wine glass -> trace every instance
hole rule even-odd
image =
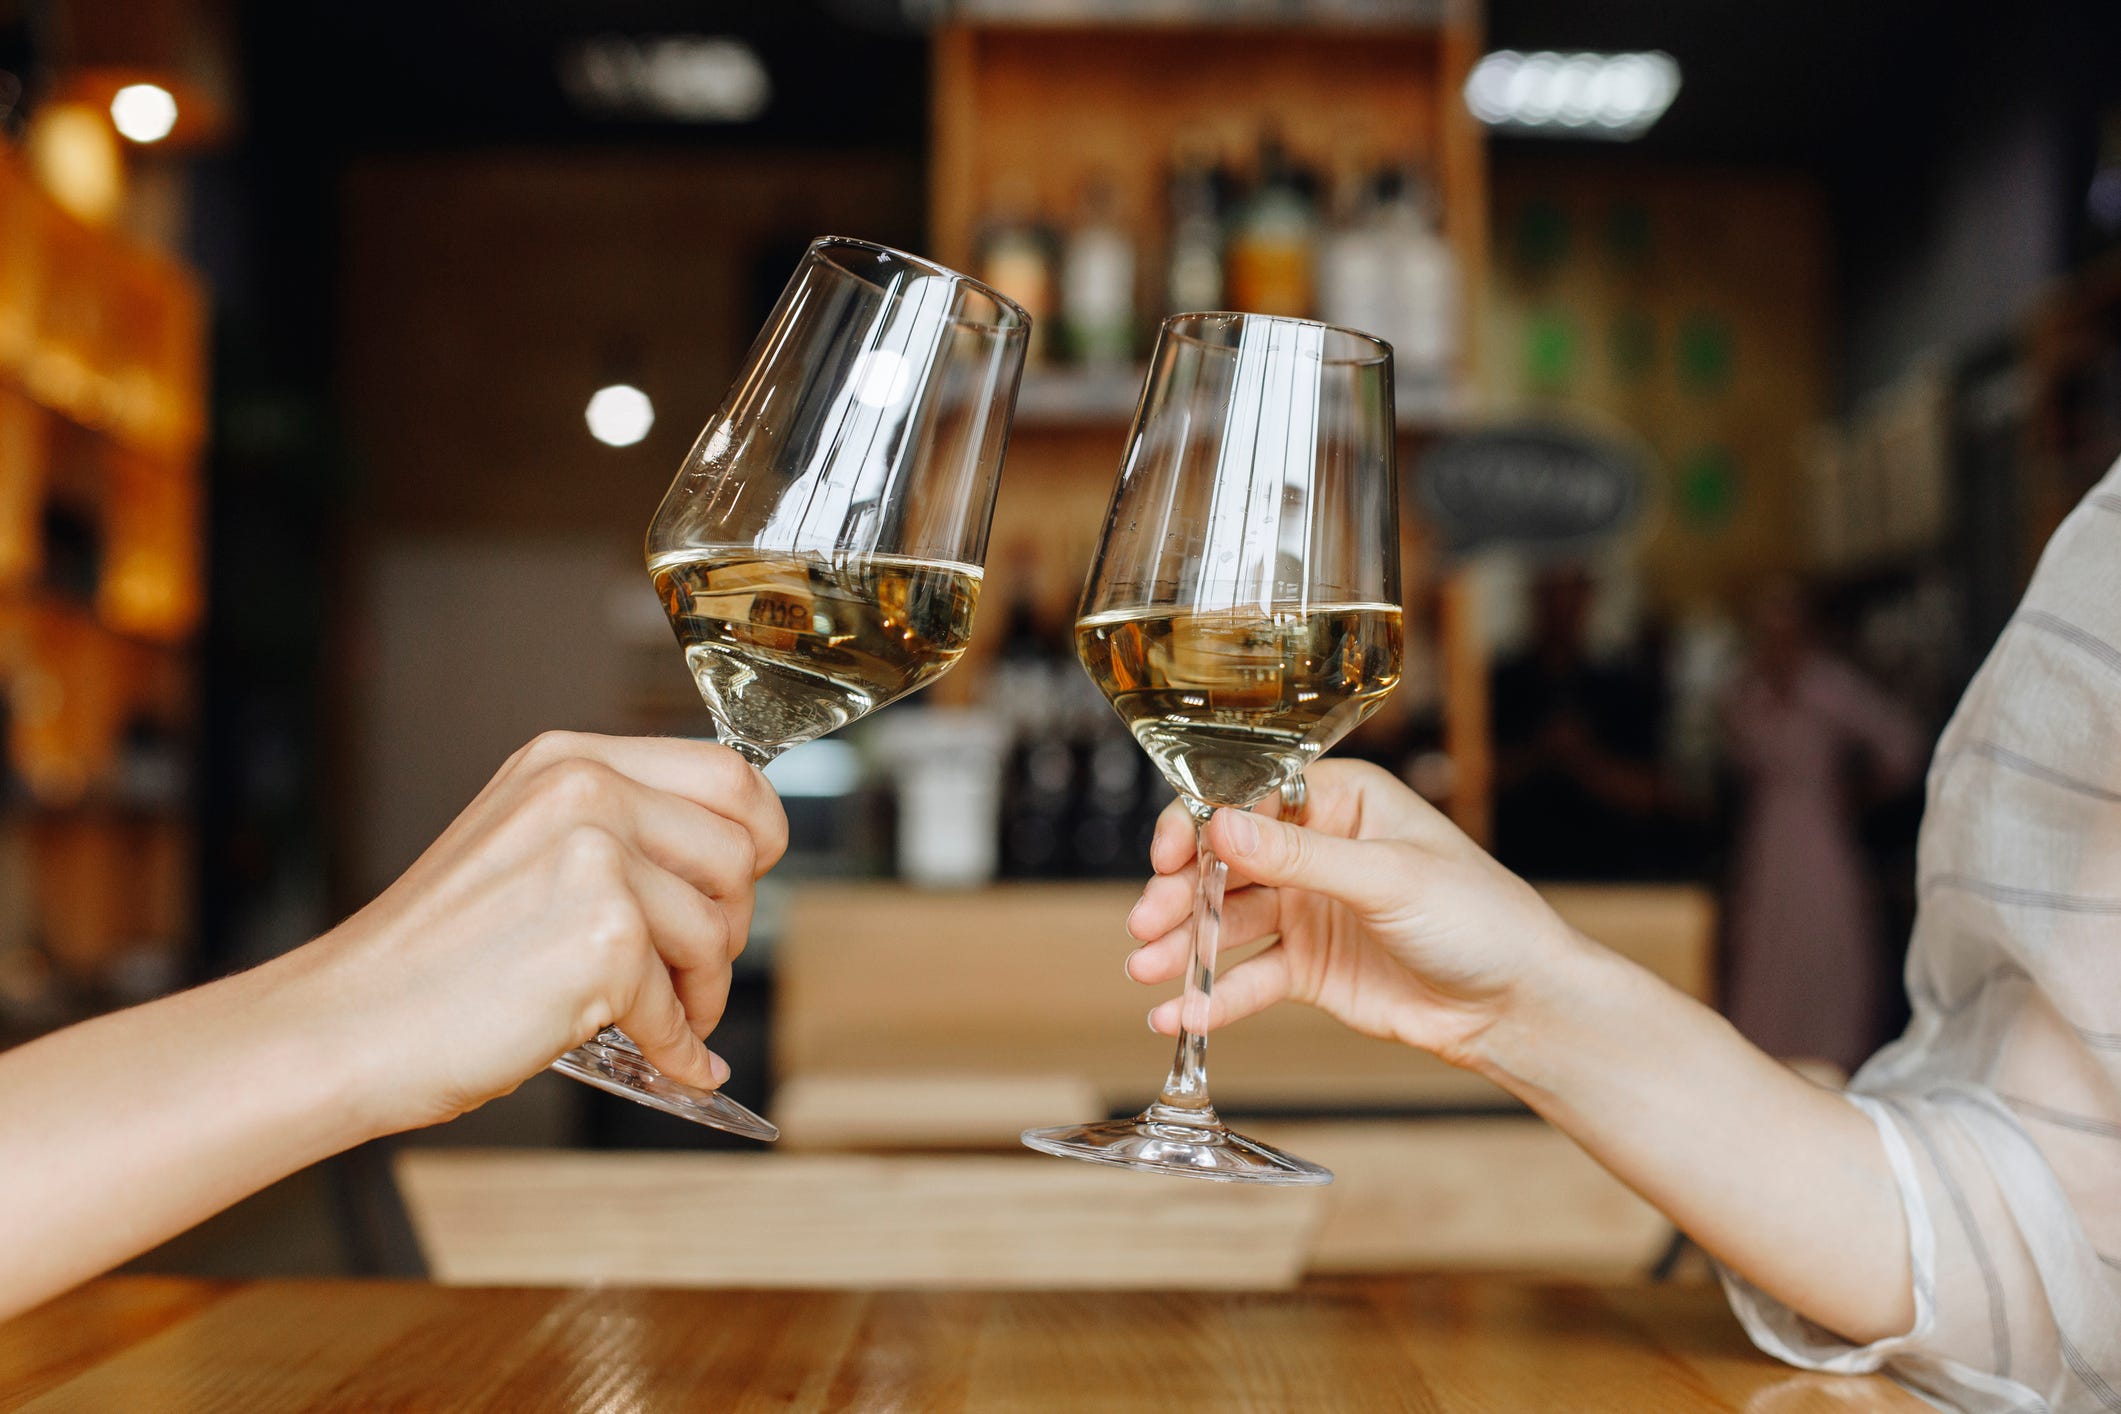
[[[1400,679],[1402,652],[1391,347],[1365,334],[1313,322],[1244,314],[1178,314],[1163,323],[1077,621],[1076,646],[1083,665],[1195,818],[1200,864],[1176,1056],[1158,1099],[1135,1118],[1025,1131],[1022,1142],[1045,1153],[1222,1182],[1330,1183],[1330,1171],[1230,1130],[1218,1117],[1206,1089],[1206,1032],[1227,868],[1209,849],[1204,828],[1217,807],[1243,808],[1299,780],[1304,767],[1370,714]]]
[[[1021,307],[978,282],[921,258],[866,241],[827,236],[811,244],[743,363],[731,390],[694,445],[652,521],[646,540],[647,565],[721,741],[761,768],[786,749],[829,733],[941,676],[966,651],[981,583],[988,529],[1031,322]],[[770,1141],[776,1127],[733,1100],[663,1077],[619,1030],[608,1027],[553,1067],[593,1085],[715,1128]]]

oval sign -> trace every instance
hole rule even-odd
[[[1416,496],[1451,550],[1501,546],[1550,551],[1572,548],[1628,527],[1640,513],[1645,475],[1638,457],[1623,446],[1575,430],[1548,425],[1527,425],[1473,432],[1443,442],[1422,460]]]

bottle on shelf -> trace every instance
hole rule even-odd
[[[1168,235],[1164,274],[1164,313],[1217,310],[1224,306],[1223,289],[1225,183],[1219,173],[1210,148],[1198,140],[1182,138],[1176,146],[1166,187]]]
[[[1115,719],[1100,723],[1086,722],[1086,735],[1079,747],[1081,789],[1070,835],[1076,871],[1089,876],[1115,876],[1140,862],[1134,850],[1135,817],[1142,790],[1141,777],[1148,768],[1144,754]]]
[[[1047,878],[1059,872],[1065,853],[1065,819],[1074,777],[1073,758],[1055,729],[1059,721],[1055,708],[1059,664],[1027,587],[1020,587],[1011,604],[998,657],[989,677],[987,694],[1010,736],[1003,781],[1001,868],[1008,877]],[[1009,556],[1023,573],[1037,562],[1034,550]]]
[[[1117,218],[1115,189],[1109,177],[1099,174],[1086,181],[1079,216],[1068,234],[1061,254],[1060,307],[1067,351],[1074,362],[1088,370],[1107,372],[1130,368],[1135,347],[1135,251],[1133,238]]]
[[[1307,188],[1313,186],[1284,149],[1278,135],[1270,128],[1260,138],[1255,186],[1237,214],[1228,239],[1225,274],[1227,301],[1234,309],[1269,315],[1309,317],[1315,312],[1313,259],[1318,232],[1316,204]]]
[[[1344,145],[1338,157],[1332,190],[1330,219],[1319,241],[1317,260],[1318,315],[1327,322],[1389,338],[1382,328],[1387,319],[1382,292],[1387,279],[1385,246],[1374,205],[1374,195],[1366,169],[1350,145]]]
[[[1382,169],[1373,180],[1372,218],[1383,276],[1378,286],[1381,309],[1376,333],[1393,344],[1403,404],[1410,404],[1409,391],[1448,386],[1458,363],[1462,299],[1460,270],[1455,253],[1440,229],[1440,215],[1433,188],[1418,166]]]
[[[1050,230],[1037,219],[1030,184],[1020,179],[1003,183],[996,192],[987,226],[980,237],[975,272],[980,279],[1020,305],[1032,319],[1026,362],[1042,362],[1051,350],[1050,337],[1057,300],[1054,243]]]

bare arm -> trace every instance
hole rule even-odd
[[[1915,1318],[1905,1222],[1890,1167],[1873,1123],[1851,1105],[1766,1056],[1709,1009],[1602,947],[1579,938],[1558,952],[1551,971],[1475,1042],[1468,1056],[1474,1067],[1547,1118],[1726,1265],[1772,1296],[1856,1344],[1907,1332]]]
[[[145,1250],[280,1177],[386,1131],[367,1111],[343,1040],[307,969],[289,958],[166,1000],[76,1026],[0,1055],[0,1318]]]
[[[699,743],[550,735],[519,752],[424,856],[380,898],[324,938],[253,971],[57,1033],[0,1057],[0,1319],[156,1244],[273,1180],[369,1138],[450,1118],[508,1090],[605,1024],[620,1023],[659,1068],[694,1085],[719,1085],[728,1069],[700,1044],[722,1012],[730,959],[744,942],[756,879],[782,851],[786,826],[764,778],[729,752]]]
[[[1495,1080],[1569,1135],[1727,1265],[1779,1300],[1857,1343],[1906,1331],[1914,1321],[1908,1240],[1892,1173],[1876,1130],[1862,1113],[1758,1051],[1711,1011],[1566,926],[1540,898],[1383,771],[1331,761],[1310,769],[1311,807],[1303,830],[1246,812],[1220,811],[1209,830],[1232,875],[1224,916],[1228,946],[1276,934],[1280,941],[1229,969],[1213,995],[1218,1025],[1288,997],[1318,1006],[1359,1030],[1419,1047]],[[1181,812],[1162,821],[1152,857],[1158,871],[1128,923],[1142,945],[1128,972],[1143,983],[1171,981],[1183,968],[1191,833]],[[1176,999],[1152,1011],[1152,1025],[1175,1031]]]

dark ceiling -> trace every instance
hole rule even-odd
[[[926,47],[922,33],[902,18],[895,0],[722,0],[718,3],[647,0],[378,0],[297,6],[265,0],[245,7],[245,65],[255,105],[286,112],[350,149],[594,143],[707,145],[788,144],[844,146],[918,144],[925,125]],[[559,76],[563,56],[574,43],[600,36],[653,36],[674,34],[732,35],[748,41],[764,61],[775,89],[769,108],[756,123],[723,126],[585,117],[570,103]]]
[[[562,142],[919,144],[924,125],[925,44],[906,12],[933,8],[916,0],[422,0],[313,5],[253,4],[247,29],[253,80],[281,92],[356,147]],[[1728,160],[1808,161],[1824,156],[1853,127],[1926,121],[1955,87],[1954,75],[1985,60],[1999,27],[2036,46],[2115,26],[2115,0],[2027,0],[2007,6],[1934,0],[1492,0],[1487,23],[1494,48],[1666,49],[1680,61],[1685,83],[1676,104],[1638,150]],[[598,34],[650,35],[687,32],[738,35],[755,45],[773,76],[776,98],[755,125],[714,127],[594,120],[573,111],[558,80],[558,56],[570,43]]]

